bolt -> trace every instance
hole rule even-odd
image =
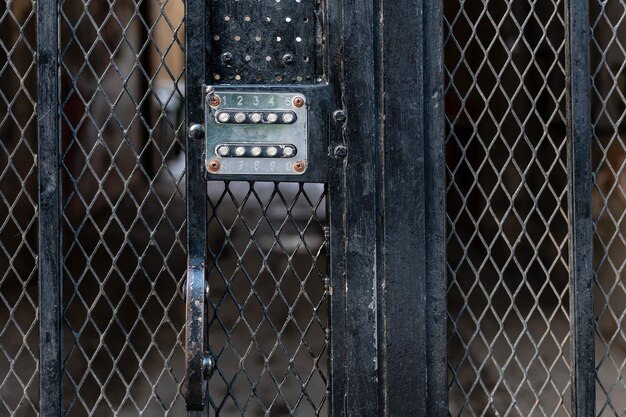
[[[226,52],[221,55],[221,59],[224,65],[231,66],[234,62],[234,57],[231,52]]]
[[[304,172],[306,165],[304,161],[299,160],[294,163],[293,166],[294,171],[300,173]]]
[[[188,132],[190,138],[195,140],[199,140],[204,138],[204,129],[202,125],[198,124],[194,124],[189,127]]]
[[[211,107],[218,107],[221,103],[221,99],[218,94],[214,94],[209,97],[209,103]]]
[[[219,161],[215,160],[211,160],[208,164],[208,170],[213,173],[217,173],[220,169],[221,165]]]
[[[345,159],[347,155],[347,150],[346,146],[342,145],[337,145],[334,149],[334,157],[337,159]]]
[[[341,110],[338,110],[333,113],[333,120],[337,123],[342,124],[346,122],[347,118],[345,113]]]
[[[203,359],[203,375],[205,379],[207,379],[213,374],[215,367],[214,361],[212,356],[208,353],[205,353]]]
[[[300,96],[296,96],[293,100],[293,104],[296,108],[300,108],[304,105],[305,101],[303,97]]]
[[[293,55],[291,54],[285,54],[283,57],[283,62],[288,65],[290,65],[294,63],[295,61],[295,59]]]

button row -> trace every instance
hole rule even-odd
[[[220,111],[216,113],[216,119],[218,123],[237,124],[256,124],[260,123],[271,124],[293,124],[297,118],[295,113],[290,111],[262,112],[247,112],[237,111]]]
[[[292,145],[260,145],[238,144],[220,144],[216,146],[216,154],[221,157],[261,158],[289,158],[295,156],[298,150]]]

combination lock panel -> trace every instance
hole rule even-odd
[[[222,91],[215,89],[206,98],[205,124],[206,132],[206,166],[210,175],[300,175],[307,171],[308,139],[307,135],[308,107],[306,98],[302,93]]]

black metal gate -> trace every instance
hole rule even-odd
[[[626,107],[626,5],[620,0],[513,0],[491,1],[435,0],[7,0],[0,7],[0,161],[0,416],[445,416],[626,416],[625,287],[621,280],[626,262],[626,144],[622,136]]]

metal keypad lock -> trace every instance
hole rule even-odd
[[[308,105],[306,97],[302,94],[290,92],[226,91],[209,87],[205,102],[206,152],[206,169],[210,175],[301,175],[306,172],[308,163]]]

